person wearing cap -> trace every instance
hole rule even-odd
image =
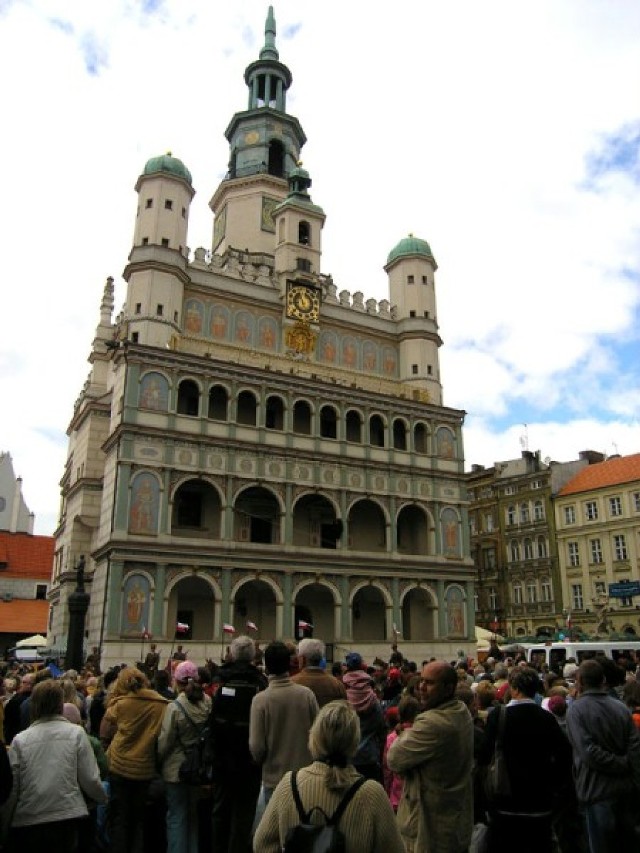
[[[192,661],[182,660],[176,667],[174,673],[174,686],[178,696],[167,705],[163,718],[158,743],[158,757],[161,763],[161,771],[165,786],[167,802],[166,824],[167,828],[167,853],[198,853],[198,829],[197,804],[200,794],[199,787],[180,782],[179,769],[186,756],[187,750],[195,744],[206,725],[211,707],[211,700],[202,690],[197,667]]]
[[[300,671],[290,679],[295,683],[308,687],[315,695],[320,708],[334,700],[346,699],[346,690],[342,682],[325,671],[321,664],[325,657],[325,644],[318,638],[303,638],[298,645],[298,658]]]
[[[346,657],[347,670],[343,676],[348,701],[358,715],[360,726],[360,742],[354,760],[354,765],[358,771],[368,779],[373,779],[383,784],[382,756],[386,740],[387,732],[382,706],[373,688],[373,680],[363,668],[363,659],[359,653],[351,652]]]

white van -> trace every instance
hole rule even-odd
[[[578,665],[584,660],[598,656],[603,655],[617,661],[621,658],[628,658],[640,661],[640,638],[634,641],[596,641],[582,642],[576,641],[554,642],[531,644],[523,644],[527,659],[536,669],[546,663],[551,671],[562,673],[565,662],[572,657]]]

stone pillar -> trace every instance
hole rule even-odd
[[[68,599],[68,605],[70,617],[65,658],[65,668],[81,671],[84,664],[84,639],[86,614],[88,609],[90,598],[84,587],[85,558],[82,554],[76,567],[77,574],[76,589],[70,595]]]

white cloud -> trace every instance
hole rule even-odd
[[[313,179],[312,197],[327,213],[322,267],[343,288],[381,299],[388,295],[383,267],[389,250],[410,231],[428,240],[438,262],[437,287],[445,403],[469,411],[465,437],[469,461],[517,456],[519,421],[527,411],[531,448],[567,460],[586,447],[636,452],[640,414],[638,352],[640,192],[637,170],[592,172],[617,133],[631,139],[640,119],[636,87],[640,72],[640,10],[622,0],[427,3],[407,0],[382,14],[362,14],[362,5],[282,1],[275,4],[280,57],[294,73],[287,108],[299,118],[308,138],[302,157]],[[12,400],[0,429],[0,449],[10,450],[41,533],[53,530],[64,457],[62,436],[88,369],[87,358],[106,276],[116,277],[116,309],[125,297],[121,276],[131,243],[136,203],[134,184],[147,159],[170,148],[191,170],[196,190],[189,230],[191,248],[210,245],[212,225],[208,202],[228,163],[228,147],[223,133],[233,113],[247,107],[243,73],[262,45],[266,4],[253,0],[229,4],[182,0],[140,3],[129,0],[31,0],[0,5],[0,71],[3,81],[3,202],[0,213],[3,331],[0,341],[0,373],[4,400]]]

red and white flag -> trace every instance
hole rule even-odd
[[[302,630],[312,629],[314,625],[303,620],[299,620],[298,623],[298,628]]]
[[[186,623],[181,622],[177,622],[176,625],[176,633],[185,633],[189,631],[190,630],[190,626]]]
[[[249,629],[257,632],[258,631],[258,627],[255,623],[251,621],[247,621],[246,625],[247,629]]]
[[[152,634],[147,630],[146,626],[143,626],[142,635],[143,639],[147,640],[151,638]]]
[[[222,629],[224,633],[235,633],[235,628],[231,625],[227,623],[224,623]]]

